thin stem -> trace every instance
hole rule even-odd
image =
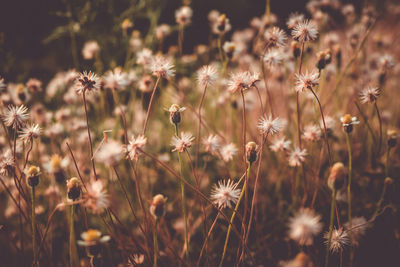
[[[300,121],[301,117],[300,112],[300,105],[299,100],[300,102],[299,96],[299,92],[296,92],[296,101],[297,119],[297,124],[298,142],[299,148],[302,148],[301,135],[301,130]],[[300,54],[300,58],[299,69],[298,73],[301,74],[302,64],[303,60],[304,42],[302,42],[302,44]]]
[[[377,101],[375,101],[374,105],[376,110],[379,122],[379,140],[377,153],[379,157],[380,151],[381,153],[382,139],[382,121],[380,113],[378,108]]]
[[[189,256],[189,249],[188,230],[188,222],[186,210],[185,190],[185,186],[181,179],[180,185],[181,191],[182,207],[182,211],[184,216],[185,230],[185,238],[184,236],[186,249],[185,251],[185,255],[188,260]],[[180,168],[180,175],[184,180],[183,171],[183,164],[181,156],[179,150],[178,153],[178,157]],[[179,131],[178,128],[178,124],[175,124],[175,134],[178,138]]]
[[[148,109],[146,115],[146,116],[142,133],[142,135],[145,135],[146,130],[151,110],[151,108],[153,101],[156,90],[161,77],[162,76],[158,76],[155,84],[153,89],[149,104]]]
[[[179,55],[182,56],[183,52],[183,46],[184,30],[184,26],[180,24],[179,23],[178,30],[178,45]]]
[[[233,212],[230,220],[230,224],[228,228],[224,245],[223,252],[219,265],[219,267],[221,267],[223,263],[226,253],[227,247],[229,240],[231,229],[231,227],[235,218],[237,212],[242,199],[243,199],[244,193],[246,190],[248,180],[250,173],[251,168],[251,164],[252,163],[248,162],[247,172],[243,187],[242,188],[241,193],[237,202],[235,208]]]
[[[205,249],[210,236],[211,236],[211,234],[215,226],[219,216],[219,212],[218,212],[215,219],[214,220],[214,221],[211,226],[209,230],[201,250],[196,266],[198,267],[200,263],[204,250]]]
[[[352,170],[352,153],[351,146],[350,137],[349,133],[346,133],[346,140],[348,152],[348,182],[347,189],[348,209],[348,217],[349,229],[352,229],[352,222],[351,203],[351,190]],[[350,248],[350,261],[349,263],[351,267],[354,254],[353,256],[353,250],[354,249]],[[349,231],[350,243],[353,244],[352,236],[352,232],[351,230]]]
[[[31,138],[30,142],[30,146],[26,154],[24,165],[23,169],[25,169],[26,166],[29,158],[29,155],[33,147],[33,139]]]
[[[157,267],[157,260],[158,248],[157,233],[158,217],[155,221],[153,234],[154,248],[154,262],[153,266],[156,267]]]
[[[70,229],[69,248],[70,262],[70,266],[73,267],[79,266],[79,261],[77,251],[76,243],[75,239],[74,222],[74,214],[75,206],[72,204],[70,208]]]
[[[390,151],[391,147],[389,145],[386,152],[386,159],[385,172],[385,176],[388,177],[389,177],[389,166],[390,162],[389,161]]]
[[[199,119],[197,137],[198,143],[196,147],[196,152],[195,167],[197,170],[199,158],[199,153],[201,137],[201,124],[202,120],[201,111],[202,106],[206,93],[207,87],[207,83],[204,88],[204,89],[200,102],[198,109],[198,119]]]
[[[95,166],[93,155],[93,147],[92,140],[90,132],[89,124],[88,120],[88,116],[86,96],[85,97],[86,90],[82,90],[84,91],[82,92],[84,105],[85,113],[86,120],[87,130],[89,142],[90,156],[92,164],[93,172],[94,172],[95,180],[97,180],[97,176]]]
[[[322,107],[320,101],[318,97],[314,91],[310,86],[309,88],[315,97],[318,103],[322,119],[324,128],[324,135],[327,148],[329,159],[329,164],[332,165],[332,155],[331,155],[329,143],[327,131],[325,120]]]
[[[37,266],[37,256],[36,243],[36,239],[35,220],[35,186],[31,186],[32,208],[32,215],[31,213],[32,219],[31,218],[32,228],[32,240],[33,258],[33,266]]]
[[[330,222],[329,229],[327,246],[326,250],[325,267],[328,267],[329,256],[329,252],[331,243],[333,230],[333,226],[335,214],[336,196],[337,191],[336,191],[335,187],[332,193],[331,207],[330,216]]]
[[[243,157],[246,164],[246,112],[245,101],[243,89],[241,89],[240,92],[241,92],[242,104],[242,109],[243,107],[242,114],[242,132],[243,150]]]

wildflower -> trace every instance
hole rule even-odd
[[[259,120],[257,127],[259,130],[263,135],[267,135],[269,134],[273,135],[277,133],[283,129],[283,121],[279,118],[274,118],[274,120],[270,114],[267,118],[267,116],[262,116]]]
[[[233,74],[232,73],[230,79],[228,82],[228,91],[232,93],[236,92],[239,89],[244,90],[249,89],[253,86],[254,86],[257,81],[259,81],[259,74],[257,73],[252,73],[248,71],[244,72],[240,72]]]
[[[100,50],[100,48],[97,42],[98,41],[87,41],[84,45],[82,51],[82,55],[85,60],[90,60],[94,58],[98,53]]]
[[[207,66],[203,66],[197,73],[197,79],[199,84],[203,86],[205,86],[212,85],[213,83],[217,78],[217,70],[211,65],[205,65]]]
[[[92,210],[93,213],[100,214],[107,208],[109,207],[109,204],[108,195],[104,189],[104,185],[102,181],[98,180],[93,182],[87,187],[87,192],[84,196],[85,201],[84,205],[91,210]]]
[[[171,77],[175,74],[174,66],[169,59],[166,58],[162,56],[157,56],[152,59],[150,66],[150,68],[153,74],[158,77],[163,77],[167,79]]]
[[[165,206],[165,204],[167,200],[168,199],[161,194],[157,194],[157,195],[153,197],[153,200],[150,207],[150,212],[152,216],[156,219],[158,219],[165,215],[166,211]]]
[[[222,48],[223,48],[223,50],[226,54],[228,58],[232,58],[233,56],[236,52],[237,51],[235,43],[227,41],[228,42],[224,42],[224,44]]]
[[[214,204],[218,206],[220,208],[227,208],[225,207],[231,208],[232,204],[236,204],[239,198],[241,191],[240,189],[237,189],[237,185],[233,180],[229,179],[227,180],[222,180],[218,181],[218,184],[214,184],[214,185],[211,192],[211,196],[210,197]]]
[[[318,141],[321,137],[321,131],[319,127],[315,125],[307,125],[304,130],[303,135],[303,139],[313,142]]]
[[[103,79],[104,83],[104,87],[109,88],[115,90],[120,90],[126,87],[129,83],[128,77],[126,73],[122,72],[121,68],[116,68],[112,71],[108,71],[104,77]]]
[[[353,118],[350,114],[346,114],[340,118],[340,120],[344,129],[347,133],[351,133],[353,129],[353,125],[355,125],[359,124],[359,122],[355,116]]]
[[[328,134],[332,133],[333,129],[335,128],[336,124],[337,121],[332,117],[331,116],[327,116],[326,115],[325,120],[326,127]],[[323,120],[321,118],[319,124],[320,124],[320,128],[324,128]]]
[[[222,158],[225,162],[227,162],[233,159],[233,156],[236,155],[238,150],[237,149],[235,145],[236,144],[231,143],[226,145],[225,145],[221,148],[221,152]]]
[[[273,49],[269,49],[265,54],[263,58],[264,63],[265,63],[271,67],[273,66],[277,66],[281,64],[284,58],[284,56],[281,50],[275,48]]]
[[[289,153],[289,166],[290,166],[294,167],[299,166],[305,161],[305,157],[307,154],[307,153],[306,149],[301,149],[298,147],[297,147]]]
[[[205,151],[209,152],[212,154],[218,153],[217,152],[220,147],[219,139],[218,136],[210,134],[208,137],[203,139],[203,143],[205,146]]]
[[[152,76],[146,75],[144,75],[139,82],[138,89],[139,87],[139,90],[145,93],[151,92],[152,91],[154,86],[154,82],[151,77]]]
[[[183,26],[184,26],[190,23],[193,13],[192,9],[188,6],[183,6],[181,7],[175,11],[175,18],[177,23]]]
[[[81,188],[80,181],[75,176],[67,181],[67,192],[68,198],[74,200],[78,199],[81,193]]]
[[[288,19],[286,23],[288,29],[292,29],[297,25],[303,21],[304,21],[304,16],[303,14],[293,13],[291,14],[290,14]]]
[[[386,54],[380,57],[378,62],[381,72],[386,72],[391,69],[394,68],[395,64],[395,62],[392,55],[388,54]]]
[[[349,245],[350,241],[347,233],[343,228],[339,228],[339,229],[334,228],[332,232],[332,235],[329,250],[334,253],[336,253],[344,249],[345,246]],[[326,239],[325,243],[328,244],[329,235],[329,231],[324,234],[324,238]]]
[[[15,129],[20,129],[25,125],[28,118],[29,117],[28,110],[24,105],[18,106],[12,106],[10,105],[3,116],[3,120],[6,126],[11,127],[11,126]]]
[[[15,162],[14,157],[10,154],[8,155],[7,155],[1,160],[0,165],[0,174],[3,175],[8,176],[12,176],[13,173],[14,175],[15,169]]]
[[[147,48],[145,48],[143,49],[137,53],[137,58],[136,63],[139,64],[143,65],[144,67],[148,67],[151,63],[153,59],[153,54],[151,50]]]
[[[247,162],[251,164],[252,163],[256,161],[258,156],[257,154],[258,146],[255,142],[248,142],[245,147],[246,157]]]
[[[274,140],[270,146],[271,150],[275,152],[282,151],[286,151],[288,150],[291,143],[291,141],[289,140],[285,140],[285,137],[281,137],[283,138],[278,138]]]
[[[231,29],[231,25],[229,19],[230,18],[227,18],[225,14],[221,14],[214,22],[212,25],[212,32],[215,34],[225,34],[225,33],[230,31]]]
[[[118,164],[118,163],[122,157],[123,149],[122,145],[118,142],[114,140],[109,140],[104,144],[94,156],[95,157],[97,161],[110,166],[114,166]]]
[[[360,95],[360,99],[361,103],[374,103],[380,95],[381,94],[381,90],[379,88],[375,87],[369,87],[361,91]]]
[[[168,110],[170,113],[170,122],[175,125],[179,124],[181,121],[181,112],[182,112],[187,108],[183,107],[180,107],[180,106],[176,104],[172,104]]]
[[[42,82],[39,80],[34,78],[30,78],[32,79],[29,79],[27,83],[26,84],[26,85],[31,92],[38,92],[42,91]]]
[[[97,90],[100,88],[100,79],[97,77],[98,76],[90,71],[89,72],[88,74],[85,70],[84,72],[79,74],[79,76],[75,85],[76,92],[79,94],[87,91],[90,92]]]
[[[160,24],[162,25],[157,26],[155,30],[155,34],[157,38],[157,39],[162,40],[166,38],[170,33],[171,31],[171,27],[169,25],[165,24]]]
[[[19,138],[25,142],[30,142],[34,139],[38,138],[41,133],[41,129],[38,124],[32,124],[30,125],[25,127],[19,132],[20,134]]]
[[[82,240],[79,240],[77,241],[78,245],[88,247],[99,245],[99,244],[107,242],[110,240],[110,236],[106,235],[104,236],[103,237],[101,232],[97,230],[93,229],[88,229],[87,231],[82,233],[81,236]]]
[[[319,84],[319,76],[318,72],[314,71],[310,73],[307,70],[305,73],[301,74],[296,74],[297,81],[296,82],[296,88],[295,88],[297,92],[302,92],[306,90],[307,89],[311,89],[317,85]]]
[[[397,143],[397,137],[398,139],[397,132],[396,130],[387,130],[387,143],[390,148],[395,147]]]
[[[264,34],[264,37],[268,47],[284,47],[287,39],[285,32],[277,27],[273,27],[271,30],[271,28],[266,30]]]
[[[343,187],[346,177],[345,167],[344,167],[343,163],[339,162],[337,162],[331,167],[330,172],[330,174],[328,178],[328,185],[331,190],[339,190]]]
[[[326,65],[330,64],[330,63],[332,60],[332,53],[330,49],[324,51],[320,51],[318,54],[317,52],[317,61],[316,66],[319,70],[320,71],[326,67]]]
[[[308,246],[313,244],[313,238],[321,232],[322,228],[321,217],[320,215],[316,215],[314,211],[310,209],[301,209],[294,217],[290,218],[289,223],[289,237],[293,240],[297,242],[301,245],[305,245]]]
[[[358,246],[361,238],[365,233],[367,229],[368,225],[368,224],[367,220],[363,217],[354,217],[356,218],[352,218],[352,226],[351,230],[349,227],[350,227],[349,221],[344,224],[344,226],[347,232],[351,231],[353,245]]]
[[[182,132],[181,135],[181,137],[175,136],[173,136],[171,143],[171,145],[175,147],[172,151],[172,152],[177,151],[181,153],[185,151],[186,149],[191,147],[193,142],[194,138],[191,133]]]
[[[303,20],[305,21],[300,22],[295,26],[294,27],[292,31],[292,35],[295,40],[301,42],[306,42],[315,40],[317,38],[318,32],[317,26],[313,21],[307,20]]]
[[[136,139],[133,135],[129,142],[129,144],[124,147],[124,153],[127,153],[130,160],[138,160],[140,154],[142,154],[141,150],[143,149],[147,142],[147,138],[143,135],[139,135]]]
[[[41,174],[40,172],[40,168],[36,166],[30,166],[29,168],[25,170],[25,171],[27,182],[31,187],[34,187],[38,185],[39,183],[39,175]]]

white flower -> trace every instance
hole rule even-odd
[[[299,23],[293,28],[292,33],[293,38],[298,41],[303,42],[311,41],[316,39],[318,34],[318,31],[317,26],[313,21],[305,20],[304,21]]]
[[[157,39],[161,40],[163,39],[170,34],[171,30],[169,25],[165,24],[160,24],[162,25],[157,26],[155,30],[155,34],[157,38]]]
[[[315,86],[319,84],[319,75],[317,71],[314,71],[310,73],[307,70],[305,73],[301,74],[296,74],[296,79],[297,79],[295,88],[297,92],[302,92],[306,90],[307,89],[311,89]]]
[[[227,162],[233,159],[233,156],[237,154],[238,149],[236,148],[235,144],[231,143],[226,145],[225,145],[221,148],[221,152],[222,158],[225,162]]]
[[[177,23],[183,25],[189,24],[191,21],[191,20],[193,13],[192,9],[188,6],[182,6],[182,7],[175,11],[175,18]]]
[[[171,143],[171,145],[175,147],[172,151],[172,152],[176,151],[180,152],[184,152],[186,149],[191,147],[193,142],[194,138],[191,133],[182,132],[181,135],[181,137],[173,136]]]
[[[291,14],[290,14],[288,19],[286,23],[287,27],[290,29],[294,28],[295,26],[303,21],[304,21],[304,16],[303,14],[293,13]]]
[[[146,144],[147,142],[147,138],[143,135],[139,135],[136,139],[133,135],[129,142],[124,148],[124,152],[128,154],[128,157],[132,160],[137,160],[139,156],[142,152],[141,151]]]
[[[6,126],[11,127],[11,126],[15,129],[19,129],[23,127],[26,123],[29,117],[28,110],[24,105],[18,106],[12,106],[10,105],[3,116],[3,120]]]
[[[248,89],[255,85],[256,82],[259,81],[259,75],[256,71],[256,73],[252,73],[248,71],[243,72],[233,73],[232,73],[229,81],[228,82],[228,91],[232,93],[233,93],[240,89]]]
[[[293,167],[300,166],[302,162],[306,161],[305,160],[305,155],[306,157],[307,153],[306,149],[301,149],[298,147],[295,148],[295,149],[290,152],[288,162],[289,160],[289,166]]]
[[[262,116],[259,120],[258,126],[257,126],[259,130],[262,134],[266,135],[270,134],[273,135],[277,133],[282,130],[283,126],[283,121],[279,118],[274,118],[274,120],[270,114],[267,118],[267,116]]]
[[[334,253],[336,253],[344,249],[345,246],[349,245],[350,241],[347,233],[343,228],[339,228],[339,229],[334,228],[332,232],[331,242],[329,248],[330,251]],[[328,246],[329,236],[329,232],[326,232],[324,235],[325,240],[325,244],[327,244]]]
[[[380,95],[381,94],[381,90],[379,88],[375,87],[367,87],[367,88],[361,91],[360,94],[360,99],[361,103],[374,103]]]
[[[263,59],[264,63],[265,63],[270,66],[277,66],[281,64],[284,58],[284,56],[281,50],[274,48],[273,49],[269,49],[265,54]]]
[[[122,72],[121,68],[117,68],[113,70],[115,71],[108,71],[104,77],[103,79],[104,83],[104,87],[109,88],[115,90],[120,90],[126,87],[129,83],[128,77],[126,73]]]
[[[264,37],[267,43],[268,47],[281,47],[285,46],[287,38],[285,32],[277,27],[273,27],[271,30],[271,28],[266,30],[264,34]]]
[[[286,151],[288,150],[291,143],[291,141],[289,140],[285,140],[285,137],[281,137],[283,138],[278,138],[274,140],[270,146],[271,150],[276,152],[281,151]]]
[[[197,79],[199,84],[203,86],[205,86],[212,85],[213,83],[217,78],[217,70],[211,65],[205,65],[207,66],[203,66],[197,73]]]
[[[41,129],[38,124],[32,124],[30,125],[25,127],[19,132],[20,134],[19,138],[26,142],[29,142],[33,140],[31,139],[38,138],[41,132]]]
[[[139,64],[144,65],[142,66],[147,67],[151,64],[153,57],[153,55],[151,50],[147,48],[145,48],[143,49],[137,53],[137,58],[136,63]]]
[[[347,232],[351,232],[353,245],[358,246],[361,238],[365,233],[367,229],[368,225],[368,224],[367,220],[363,217],[353,217],[352,220],[352,226],[350,230],[350,227],[349,222],[345,223],[344,226]]]
[[[99,89],[100,87],[100,80],[96,75],[90,71],[88,74],[85,70],[83,73],[80,73],[75,84],[75,88],[77,93],[79,94],[83,92],[91,92]]]
[[[157,56],[152,59],[150,67],[151,70],[155,76],[167,78],[173,77],[175,73],[174,66],[169,59],[166,58],[162,56]]]
[[[82,55],[85,60],[89,60],[93,59],[98,52],[99,52],[100,48],[97,42],[92,40],[91,41],[87,41],[84,45],[82,51]]]
[[[308,141],[310,141],[312,142],[320,140],[321,136],[321,129],[316,125],[307,125],[304,130],[303,134],[303,138]]]
[[[115,166],[121,159],[123,155],[123,146],[118,142],[114,140],[108,140],[99,150],[94,156],[98,162],[111,166]]]
[[[203,139],[203,143],[205,146],[205,150],[210,153],[213,154],[217,153],[219,148],[220,148],[220,145],[218,136],[210,134],[208,137]]]
[[[340,120],[342,123],[343,127],[346,127],[351,125],[355,125],[360,123],[357,118],[358,117],[353,116],[353,118],[350,114],[346,114],[340,118]]]
[[[322,229],[321,216],[315,214],[313,210],[309,209],[301,209],[294,217],[290,218],[289,223],[289,237],[293,240],[297,242],[301,245],[305,245],[308,246],[313,244],[313,238],[320,233]]]
[[[90,209],[93,213],[100,214],[104,211],[104,209],[108,208],[110,203],[109,204],[108,195],[104,189],[104,185],[102,181],[100,179],[89,184],[87,188],[87,192],[84,196],[85,201],[84,204],[86,207]]]
[[[237,185],[238,184],[235,184],[233,180],[229,179],[227,181],[223,180],[218,181],[218,186],[216,183],[213,187],[210,197],[214,204],[222,208],[227,208],[225,207],[232,208],[231,203],[236,204],[239,198],[241,191],[240,189],[236,189]]]

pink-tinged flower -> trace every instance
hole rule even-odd
[[[212,154],[216,154],[218,151],[220,147],[220,144],[218,136],[210,134],[208,137],[203,139],[203,143],[205,147],[205,151],[206,151]]]
[[[41,129],[38,124],[32,124],[30,125],[25,127],[20,131],[18,132],[20,133],[19,138],[26,142],[31,142],[34,138],[38,138],[41,133]]]
[[[288,160],[289,164],[289,166],[293,167],[300,166],[305,160],[305,156],[307,156],[307,152],[306,149],[301,149],[298,147],[295,148],[295,149],[290,152]]]
[[[87,41],[84,45],[82,51],[82,55],[85,60],[89,60],[93,59],[100,50],[100,46],[99,46],[97,41],[93,41],[93,40],[91,41]]]
[[[360,99],[361,103],[374,103],[380,95],[381,94],[381,90],[379,88],[375,87],[368,87],[360,92]]]
[[[237,185],[233,180],[229,179],[227,181],[223,180],[218,181],[218,184],[214,184],[210,197],[214,204],[221,208],[227,208],[225,207],[231,208],[233,203],[235,205],[239,198],[241,190],[237,189]]]
[[[304,42],[311,41],[316,39],[318,34],[318,29],[316,24],[312,21],[308,20],[304,20],[304,21],[299,23],[295,26],[294,27],[292,31],[292,35],[294,39],[300,42]]]
[[[167,78],[173,77],[175,73],[174,66],[169,59],[166,58],[162,56],[155,56],[157,57],[153,57],[150,67],[151,70],[155,76]]]
[[[330,244],[329,249],[331,252],[336,253],[342,250],[351,243],[348,235],[346,231],[345,232],[343,228],[336,229],[335,227],[332,232],[331,240]],[[329,236],[329,232],[326,232],[324,235],[325,240],[325,244],[329,245],[328,244]]]
[[[19,107],[10,105],[3,116],[3,120],[6,126],[11,127],[11,126],[15,129],[19,129],[23,127],[26,123],[29,117],[28,110],[24,105],[18,106]]]
[[[264,34],[264,38],[267,43],[268,47],[281,47],[285,46],[287,38],[286,33],[282,30],[277,27],[272,27],[274,28],[267,29]]]
[[[252,73],[248,71],[244,71],[246,72],[240,72],[231,74],[230,80],[228,82],[228,91],[232,93],[233,93],[240,89],[240,90],[244,90],[249,89],[253,86],[254,86],[257,81],[259,81],[259,74],[257,73]]]
[[[191,147],[193,142],[194,138],[191,133],[182,132],[181,135],[181,137],[173,136],[171,143],[171,145],[175,147],[172,151],[184,152],[186,149]]]
[[[183,26],[188,24],[192,21],[191,20],[193,13],[192,9],[188,6],[183,6],[176,10],[175,13],[175,18],[177,23],[183,25]]]
[[[281,137],[283,138],[278,138],[274,140],[270,146],[271,150],[275,152],[282,151],[287,151],[289,148],[291,144],[291,141],[289,140],[285,140],[285,137]]]
[[[273,135],[281,131],[284,125],[283,121],[279,118],[272,118],[272,116],[270,114],[267,118],[267,116],[262,116],[259,120],[257,127],[262,134],[266,135],[271,134],[269,135]]]
[[[119,68],[116,68],[112,71],[108,71],[104,77],[103,76],[104,87],[109,88],[115,90],[120,90],[124,88],[129,84],[128,75],[125,73]]]
[[[99,89],[100,87],[100,79],[92,72],[90,70],[88,74],[85,70],[83,73],[80,73],[75,84],[75,88],[77,93],[79,94],[83,92],[91,92]]]
[[[289,237],[300,245],[304,245],[309,246],[313,244],[313,240],[315,236],[316,236],[321,232],[322,228],[321,217],[320,215],[316,215],[314,211],[310,209],[301,209],[294,217],[290,218],[289,223]]]
[[[228,162],[233,159],[233,155],[234,156],[237,154],[238,150],[235,144],[231,143],[230,144],[224,145],[221,149],[221,154],[223,161]]]
[[[171,27],[169,25],[165,24],[160,24],[162,25],[157,26],[155,30],[155,34],[157,38],[157,39],[162,40],[169,35],[171,31]]]
[[[304,130],[303,135],[303,139],[306,139],[304,140],[314,142],[320,140],[321,136],[321,129],[316,125],[307,125]]]
[[[86,194],[84,196],[85,201],[84,204],[88,209],[97,214],[101,214],[104,210],[108,208],[109,206],[108,194],[104,188],[104,184],[100,179],[89,184]]]
[[[274,49],[269,49],[265,54],[263,58],[264,63],[271,67],[273,66],[277,66],[281,64],[284,58],[283,52],[279,49],[273,48]]]
[[[137,58],[136,63],[142,65],[146,68],[149,67],[153,59],[153,54],[151,50],[147,48],[145,48],[143,49],[137,53]]]
[[[314,71],[310,73],[307,70],[305,73],[301,74],[296,74],[297,81],[296,82],[296,86],[295,88],[297,92],[302,92],[306,90],[307,89],[311,89],[317,85],[319,84],[319,75],[317,71]]]
[[[128,156],[126,156],[132,160],[136,160],[138,159],[140,154],[142,154],[141,150],[143,149],[147,142],[147,138],[143,135],[139,135],[136,139],[133,135],[131,138],[129,142],[124,148],[124,152],[127,153]]]
[[[211,65],[205,65],[207,66],[203,66],[197,73],[197,79],[199,84],[203,86],[205,86],[212,85],[213,83],[217,78],[217,70]]]

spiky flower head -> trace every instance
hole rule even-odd
[[[109,166],[114,166],[118,164],[118,163],[121,159],[123,155],[123,146],[118,142],[114,140],[108,140],[99,150],[94,156],[98,162],[105,164]]]
[[[349,232],[351,231],[352,238],[352,242],[354,246],[358,246],[360,242],[366,231],[369,224],[365,218],[363,217],[353,217],[352,220],[351,229],[349,222],[345,222],[344,226],[347,232]]]
[[[213,83],[217,78],[217,70],[211,65],[205,65],[207,66],[203,66],[197,73],[197,79],[199,84],[203,86],[205,86],[212,85]]]
[[[6,126],[11,127],[15,129],[21,129],[26,123],[29,117],[28,110],[24,105],[19,106],[15,106],[9,105],[3,116],[3,120]]]
[[[181,135],[181,137],[175,136],[173,136],[171,143],[172,146],[174,146],[174,149],[171,151],[177,151],[181,153],[185,151],[186,149],[191,147],[193,142],[194,138],[191,133],[182,132]]]
[[[143,149],[147,142],[147,138],[143,135],[139,135],[136,139],[133,135],[131,138],[129,141],[129,142],[123,149],[124,153],[127,153],[127,157],[131,159],[129,160],[138,160],[140,154],[142,154],[141,150]]]
[[[332,253],[336,253],[342,250],[351,243],[347,233],[343,228],[339,228],[339,229],[334,228],[332,232],[331,240],[329,245],[329,249]],[[326,239],[325,244],[328,245],[329,241],[329,232],[324,233],[324,238]]]
[[[210,134],[208,137],[203,139],[203,143],[205,147],[205,151],[209,152],[212,154],[213,154],[217,153],[220,147],[220,144],[218,136]]]
[[[129,84],[128,75],[119,68],[115,68],[115,69],[111,71],[111,70],[106,73],[103,79],[104,83],[104,87],[109,88],[115,90],[119,90],[123,89]]]
[[[82,73],[80,73],[75,84],[75,88],[77,93],[80,94],[84,92],[93,92],[99,89],[100,87],[100,80],[97,76],[97,75],[90,71],[89,72],[85,71]]]
[[[290,140],[286,140],[285,137],[281,137],[283,138],[277,138],[274,140],[273,140],[271,145],[270,146],[271,150],[275,152],[282,151],[287,151],[289,148],[291,144],[291,142]]]
[[[270,114],[267,118],[267,116],[262,116],[259,120],[257,127],[259,130],[263,135],[273,135],[277,133],[283,129],[284,123],[280,118],[272,118],[272,116]]]
[[[101,180],[98,180],[91,183],[87,187],[87,191],[83,198],[85,199],[84,206],[86,207],[94,213],[97,214],[101,214],[105,209],[109,207],[109,204],[108,195]]]
[[[361,103],[374,103],[377,99],[380,96],[381,92],[380,88],[374,87],[368,87],[366,88],[360,92],[360,99]]]
[[[306,90],[307,89],[311,89],[319,84],[319,75],[317,71],[310,72],[306,71],[305,73],[300,74],[296,74],[296,86],[295,88],[297,92],[302,92]]]
[[[174,76],[175,74],[174,66],[168,58],[159,55],[154,57],[153,57],[151,61],[150,68],[153,74],[154,75],[158,77],[163,77],[167,79],[168,79]]]
[[[264,34],[264,38],[267,44],[267,47],[281,47],[285,46],[287,38],[286,33],[281,29],[277,27],[274,27],[267,29]]]
[[[237,185],[233,180],[229,179],[227,180],[222,180],[218,181],[218,184],[214,184],[210,197],[214,204],[218,206],[220,208],[227,208],[225,207],[231,208],[232,204],[236,204],[239,198],[241,190],[237,189]]]
[[[221,151],[222,159],[226,162],[227,162],[233,159],[233,156],[237,154],[238,150],[235,144],[231,143],[229,144],[225,144],[227,145],[222,146]]]
[[[307,157],[307,153],[306,149],[301,149],[298,147],[297,147],[289,153],[289,159],[288,157],[289,165],[289,166],[294,167],[300,166],[305,160],[306,155]]]
[[[305,42],[312,41],[316,39],[318,35],[318,30],[317,26],[314,21],[306,20],[302,20],[304,21],[300,22],[295,26],[294,27],[292,31],[292,37],[297,41],[301,42]]]
[[[32,124],[22,128],[22,130],[18,132],[20,133],[19,138],[25,142],[30,142],[34,139],[38,138],[39,137],[41,133],[41,129],[38,124]]]
[[[304,140],[314,142],[320,140],[321,136],[321,129],[316,125],[308,125],[304,127],[303,138]]]
[[[248,71],[244,71],[246,72],[240,72],[231,74],[230,80],[228,82],[228,91],[232,93],[233,93],[240,89],[240,90],[244,90],[249,89],[254,86],[257,81],[259,81],[259,76],[258,72],[252,73]]]
[[[293,240],[302,245],[308,246],[313,244],[314,237],[320,233],[322,229],[321,217],[320,215],[316,215],[314,211],[310,209],[301,209],[295,216],[289,219],[289,237]]]

